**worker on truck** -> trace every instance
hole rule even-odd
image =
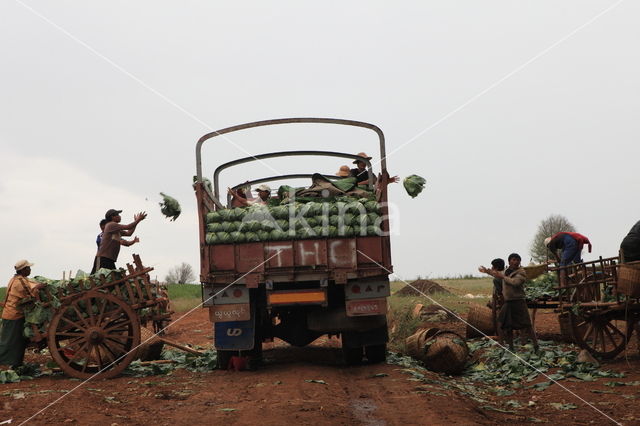
[[[132,223],[125,225],[120,225],[121,219],[120,214],[122,210],[110,209],[106,212],[105,217],[108,221],[105,227],[99,249],[98,248],[96,270],[101,268],[112,269],[116,269],[116,263],[121,245],[130,246],[140,241],[137,236],[132,240],[123,240],[121,236],[131,236],[135,231],[138,224],[147,217],[146,212],[141,212],[135,215]]]
[[[31,274],[31,266],[34,265],[26,260],[20,260],[14,266],[15,274],[7,285],[6,295],[1,317],[2,321],[0,328],[0,365],[7,365],[14,369],[22,365],[25,351],[28,341],[24,336],[23,331],[25,323],[24,313],[20,305],[21,300],[28,297],[35,297],[39,289],[43,288],[45,285],[28,279],[27,277]]]
[[[375,185],[376,181],[376,177],[370,173],[366,168],[366,163],[360,160],[354,160],[353,162],[356,166],[356,168],[350,170],[350,175],[356,178],[356,181],[359,186],[367,186],[370,182]],[[388,183],[397,183],[399,180],[398,175],[388,178]],[[359,157],[363,157],[368,160],[373,159],[365,153],[361,152],[357,154]]]
[[[271,189],[267,184],[262,184],[255,189],[258,194],[258,199],[248,199],[239,192],[239,190],[233,190],[232,188],[228,188],[228,192],[233,196],[232,205],[235,203],[234,207],[238,207],[254,205],[258,204],[266,205],[268,201],[271,196]]]
[[[581,253],[584,245],[587,244],[589,253],[592,251],[592,245],[587,237],[581,234],[573,232],[559,232],[545,239],[543,244],[548,248],[552,255],[560,264],[560,266],[565,266],[574,263],[582,263]],[[561,255],[557,255],[559,250],[561,250]]]

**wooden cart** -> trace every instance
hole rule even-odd
[[[558,273],[559,284],[557,297],[546,300],[529,301],[529,307],[535,310],[542,308],[553,308],[560,314],[559,319],[563,333],[575,343],[596,356],[606,359],[613,358],[624,350],[640,317],[640,300],[627,290],[629,282],[625,281],[624,289],[620,284],[618,269],[635,267],[635,264],[621,264],[619,257],[601,258],[597,260],[548,269]],[[636,284],[640,287],[640,279]]]
[[[171,312],[168,311],[168,299],[158,286],[151,283],[149,273],[153,268],[143,266],[138,255],[133,254],[134,266],[127,264],[127,272],[116,279],[103,278],[95,280],[91,277],[83,288],[65,295],[59,290],[58,299],[60,303],[47,325],[45,333],[40,332],[37,326],[33,325],[34,336],[30,339],[32,343],[42,345],[46,342],[52,358],[65,373],[76,378],[85,379],[98,374],[100,378],[111,378],[121,373],[136,357],[136,348],[141,344],[141,326],[151,321],[156,329],[170,320]],[[49,292],[47,300],[53,300]],[[44,303],[43,307],[49,307],[50,303]]]

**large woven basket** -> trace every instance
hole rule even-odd
[[[617,274],[617,292],[635,298],[640,298],[640,265],[634,265],[620,264]]]
[[[422,359],[425,365],[430,370],[450,374],[457,374],[464,368],[469,352],[468,346],[462,337],[455,333],[450,331],[441,331],[427,340],[428,345],[424,356]]]
[[[496,335],[493,319],[492,310],[486,307],[475,304],[470,306],[470,309],[467,318],[466,337],[469,338],[481,337],[484,335]]]
[[[539,265],[532,265],[526,266],[523,268],[525,271],[527,280],[532,280],[545,273],[548,271],[548,265],[546,264],[541,264]]]
[[[164,347],[164,342],[158,339],[152,331],[145,327],[141,327],[141,342],[140,346],[136,350],[136,358],[145,361],[157,360],[161,358],[161,354]]]

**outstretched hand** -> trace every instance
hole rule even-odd
[[[132,244],[134,244],[140,242],[139,236],[138,238],[137,236],[132,240]]]
[[[143,220],[147,217],[147,213],[143,211],[144,212],[140,212],[135,215],[134,216],[134,221],[139,222]]]

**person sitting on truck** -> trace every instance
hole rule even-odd
[[[120,225],[121,218],[120,214],[122,210],[110,209],[106,212],[105,217],[108,221],[105,227],[99,249],[98,248],[96,270],[101,268],[112,269],[116,269],[116,263],[121,245],[130,246],[140,241],[137,236],[132,240],[123,240],[121,236],[131,236],[140,222],[146,218],[146,212],[141,212],[134,215],[134,221],[126,225]]]
[[[234,193],[235,195],[232,196],[231,203],[231,207],[241,207],[246,206],[245,202],[247,201],[247,196],[243,187],[239,187]]]
[[[343,165],[339,168],[338,172],[335,173],[336,176],[343,178],[350,177],[351,175],[351,171],[348,165]]]
[[[354,160],[352,164],[356,164],[356,168],[350,170],[350,174],[352,177],[356,177],[356,179],[358,186],[367,186],[371,180],[374,185],[376,182],[376,177],[372,174],[370,175],[366,167],[366,163],[360,160]],[[398,175],[388,178],[388,183],[397,183],[399,180]],[[359,157],[363,157],[368,160],[373,159],[365,153],[361,152],[357,154]]]
[[[623,240],[620,247],[623,257],[623,262],[640,261],[640,220],[633,225],[633,226],[627,235]]]
[[[233,190],[232,188],[228,188],[228,192],[234,197],[239,205],[237,207],[248,206],[258,204],[266,205],[271,195],[271,189],[267,184],[262,184],[255,189],[258,194],[258,198],[250,200],[241,196],[238,190]]]
[[[502,293],[504,301],[497,318],[499,335],[501,342],[506,337],[507,342],[511,351],[514,351],[513,338],[513,330],[524,330],[530,337],[533,343],[534,351],[538,352],[538,342],[532,325],[527,306],[524,285],[526,278],[526,272],[521,266],[521,257],[516,253],[511,253],[508,258],[509,268],[504,272],[498,271],[480,266],[479,271],[485,273],[502,280]]]
[[[589,253],[591,254],[592,246],[588,238],[581,234],[573,232],[559,232],[545,239],[543,244],[548,248],[552,255],[560,264],[560,266],[565,266],[574,263],[582,263],[581,254],[584,245],[587,244]],[[561,250],[561,255],[558,255],[558,250]]]
[[[46,285],[28,279],[27,277],[31,274],[31,266],[34,265],[26,260],[20,260],[14,266],[15,274],[7,285],[7,289],[6,293],[4,306],[2,312],[0,328],[0,365],[7,365],[14,369],[22,365],[26,346],[28,341],[23,334],[25,320],[23,309],[20,305],[21,300],[27,297],[35,297],[40,289]]]

